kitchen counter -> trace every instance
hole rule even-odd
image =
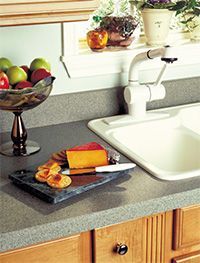
[[[70,123],[30,129],[28,132],[29,139],[38,141],[42,148],[41,151],[34,155],[29,157],[10,157],[0,156],[1,188],[1,216],[0,220],[1,230],[1,251],[9,250],[71,235],[81,232],[129,220],[194,204],[200,203],[200,177],[186,180],[169,182],[165,181],[161,181],[152,177],[148,173],[138,166],[131,172],[120,178],[91,190],[80,195],[55,205],[46,203],[39,199],[20,189],[10,182],[8,178],[8,174],[16,170],[43,163],[50,157],[51,153],[66,148],[91,141],[96,141],[108,145],[87,128],[87,121],[79,121]],[[10,133],[1,134],[3,141],[9,140]],[[122,156],[121,161],[129,161],[126,157]]]

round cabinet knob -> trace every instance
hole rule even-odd
[[[116,252],[120,255],[125,255],[126,254],[128,250],[128,246],[125,244],[119,243],[121,244],[117,244],[116,248]]]

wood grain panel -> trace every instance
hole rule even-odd
[[[103,228],[93,230],[94,238],[94,262],[99,263],[116,263],[120,262],[129,263],[133,262],[136,263],[141,263],[145,262],[143,259],[143,241],[142,243],[143,235],[143,223],[142,219],[138,219],[140,220],[136,220]],[[119,255],[115,250],[118,243],[122,243],[128,245],[128,252],[124,255]]]
[[[143,219],[145,232],[144,233],[144,242],[145,252],[144,262],[158,263],[163,262],[164,262],[165,248],[165,244],[166,236],[165,238],[166,233],[165,228],[166,230],[166,213],[162,213],[162,214],[155,215],[150,217],[147,217]]]
[[[91,240],[91,236],[90,232],[85,232],[87,233],[82,233],[78,235],[66,238],[45,243],[25,248],[7,252],[0,254],[0,263],[20,263],[24,262],[29,263],[43,263],[41,262],[50,263],[64,263],[71,262],[76,263],[85,262],[89,263],[92,262],[92,255],[91,246],[92,248]]]
[[[98,6],[100,0],[64,0],[58,1],[60,0],[43,0],[45,1],[37,0],[29,0],[25,1],[21,0],[20,1],[14,0],[0,0],[0,26],[25,25],[29,24],[50,23],[58,22],[77,21],[84,20],[88,19],[90,13],[94,11]]]
[[[173,247],[175,250],[186,247],[200,244],[200,206],[199,205],[186,208],[177,209],[174,213],[174,238]]]
[[[196,252],[198,253],[195,253],[188,255],[181,256],[173,259],[172,262],[173,263],[199,263],[200,261],[200,251]]]
[[[20,4],[25,3],[27,4],[38,3],[42,4],[41,3],[49,2],[47,3],[56,2],[54,3],[59,2],[79,2],[77,1],[82,2],[87,2],[85,1],[90,2],[88,1],[92,2],[94,0],[77,0],[79,1],[75,0],[0,0],[0,4],[17,4],[15,3]]]

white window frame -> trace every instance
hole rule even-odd
[[[154,48],[145,45],[145,41],[143,36],[141,36],[138,42],[134,44],[132,48],[128,48],[116,51],[116,49],[108,48],[101,52],[94,52],[87,48],[81,51],[78,46],[78,22],[73,23],[62,23],[62,52],[61,59],[67,71],[70,78],[75,78],[90,77],[102,75],[128,73],[129,66],[134,56],[141,52],[147,51]],[[170,45],[177,47],[177,51],[178,61],[170,66],[163,80],[169,80],[196,77],[200,77],[200,42],[191,42],[189,38],[189,33],[171,32],[169,40]],[[162,63],[159,58],[150,62],[142,64],[140,71],[140,82],[150,82],[155,80],[155,76],[159,70]]]

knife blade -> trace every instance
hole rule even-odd
[[[102,166],[97,167],[93,168],[74,169],[67,169],[63,171],[62,170],[62,174],[70,175],[81,174],[95,173],[106,172],[114,172],[121,171],[134,168],[137,165],[133,163],[123,163],[121,164],[117,164]]]

